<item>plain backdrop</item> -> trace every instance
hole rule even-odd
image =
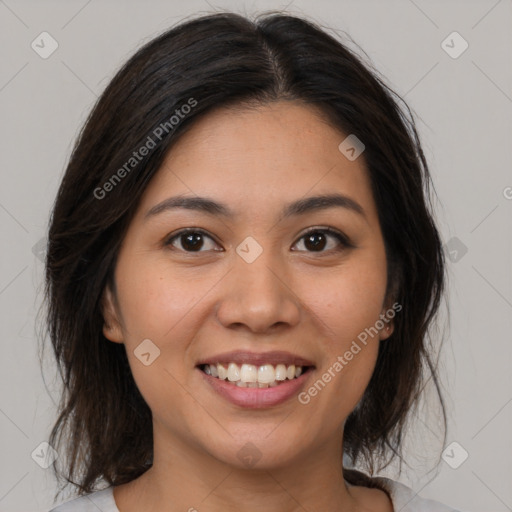
[[[226,9],[250,15],[274,8],[305,16],[338,33],[339,37],[379,70],[391,87],[404,97],[417,116],[418,127],[438,195],[436,215],[446,249],[450,280],[443,320],[447,327],[439,364],[449,412],[449,428],[446,446],[442,446],[434,427],[437,419],[426,409],[406,440],[410,464],[398,478],[393,467],[381,473],[401,480],[427,498],[433,498],[459,509],[480,512],[512,510],[512,339],[512,29],[512,4],[510,0],[435,1],[417,0],[371,1],[297,0],[293,2],[216,0],[158,1],[42,1],[0,0],[0,146],[0,220],[2,244],[0,274],[1,383],[0,402],[0,512],[44,511],[51,508],[55,485],[51,471],[35,463],[55,418],[59,388],[51,358],[46,358],[43,373],[39,362],[36,317],[41,299],[45,231],[51,206],[78,130],[114,72],[140,45],[187,16]],[[45,59],[31,45],[45,37],[45,52],[58,43],[57,49]],[[366,52],[366,56],[345,36],[345,32]],[[434,461],[446,447],[437,470]]]

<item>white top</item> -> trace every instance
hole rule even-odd
[[[384,477],[374,477],[385,483],[390,492],[393,507],[396,512],[459,512],[439,502],[419,497],[413,490],[403,484]],[[54,508],[48,512],[99,512],[120,512],[115,503],[113,492],[113,486],[106,489],[73,499]]]

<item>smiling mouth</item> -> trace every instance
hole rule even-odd
[[[269,364],[264,364],[259,366],[251,364],[237,364],[233,362],[227,364],[223,363],[211,364],[201,364],[198,367],[203,373],[217,379],[242,388],[267,388],[276,387],[286,382],[296,379],[313,368],[312,366],[302,366],[279,364],[275,365]]]

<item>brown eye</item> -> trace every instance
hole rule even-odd
[[[308,250],[319,251],[323,250],[327,243],[325,234],[320,232],[316,232],[309,234],[304,238],[305,242],[305,246]]]
[[[168,239],[164,244],[185,252],[205,252],[200,250],[205,246],[205,239],[209,239],[216,245],[212,238],[204,232],[200,230],[182,230]],[[176,246],[181,244],[181,248]]]
[[[328,228],[318,229],[311,230],[300,238],[299,241],[303,241],[306,252],[314,252],[321,253],[341,250],[345,248],[354,247],[346,236],[332,229]],[[203,231],[198,229],[186,229],[179,232],[167,239],[165,245],[184,252],[191,253],[197,253],[212,250],[219,251],[214,247],[217,245],[213,238]],[[207,240],[214,245],[208,248]]]
[[[318,229],[312,230],[305,234],[299,240],[304,240],[304,246],[308,252],[328,252],[333,249],[334,251],[349,247],[353,247],[346,236],[331,229]],[[330,247],[327,247],[327,250],[324,250],[328,244],[329,239],[333,239],[336,241],[330,244]]]

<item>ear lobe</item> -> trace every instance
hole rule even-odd
[[[381,315],[385,315],[386,319],[384,327],[380,331],[380,340],[385,340],[389,338],[393,333],[395,329],[395,324],[394,317],[396,316],[396,312],[401,310],[402,308],[394,310],[397,303],[396,298],[399,286],[399,280],[394,278],[391,291],[387,293],[386,298],[384,302],[383,309]],[[388,316],[388,311],[392,311],[394,314]]]
[[[387,313],[389,310],[394,311],[393,302],[387,301],[385,306],[381,314],[380,318],[384,317],[387,319],[382,321],[386,324],[380,330],[380,340],[383,341],[389,338],[393,334],[395,326],[395,323],[393,319],[395,315],[389,317]]]
[[[115,300],[109,284],[107,285],[103,293],[101,303],[102,314],[104,319],[103,329],[103,333],[106,338],[113,342],[119,343],[123,343],[124,340],[121,326],[115,304]]]
[[[383,341],[390,337],[393,332],[394,332],[394,322],[389,321],[391,322],[387,323],[381,331],[380,336],[380,340]]]

